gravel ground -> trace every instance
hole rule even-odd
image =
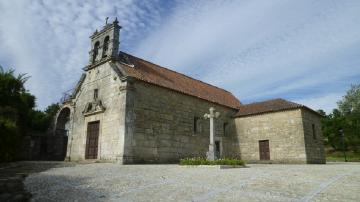
[[[31,198],[31,194],[25,190],[23,185],[23,181],[29,174],[34,173],[41,172],[47,170],[51,168],[69,166],[74,166],[74,163],[60,162],[49,162],[41,161],[43,162],[25,161],[18,161],[20,162],[4,163],[0,164],[0,202],[15,201],[26,202]]]
[[[255,164],[245,168],[228,169],[183,167],[176,165],[123,165],[107,163],[94,163],[96,164],[77,165],[73,167],[54,168],[40,173],[31,174],[25,181],[26,189],[33,194],[32,201],[360,201],[360,163],[331,163],[324,165],[267,165]]]

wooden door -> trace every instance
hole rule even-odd
[[[259,148],[260,160],[270,160],[270,155],[269,144],[269,140],[263,140],[259,141]]]
[[[97,159],[98,147],[99,128],[99,121],[95,121],[97,122],[89,122],[87,128],[87,138],[86,145],[85,158],[88,159]]]

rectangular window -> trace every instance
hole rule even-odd
[[[98,89],[94,89],[94,96],[93,94],[94,100],[97,100],[98,96]]]
[[[221,155],[221,150],[220,141],[215,141],[215,157],[216,159],[220,159]]]
[[[228,132],[228,128],[227,130],[228,127],[228,123],[226,122],[224,123],[223,124],[223,135],[226,136]]]
[[[317,140],[316,135],[316,131],[315,124],[312,124],[312,132],[314,141],[316,138]]]
[[[194,117],[193,127],[194,131],[194,133],[196,133],[200,132],[200,126],[199,121],[200,123],[200,118],[198,117]]]

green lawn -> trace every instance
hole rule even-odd
[[[331,151],[333,152],[328,152],[326,158],[327,161],[344,161],[344,155],[342,151]],[[352,162],[360,162],[360,153],[358,153],[351,151],[346,151],[346,153],[347,161]]]

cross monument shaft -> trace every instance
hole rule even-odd
[[[215,128],[214,119],[219,117],[220,115],[220,113],[219,112],[215,112],[215,110],[212,106],[209,110],[210,113],[209,114],[205,114],[204,117],[206,119],[210,119],[210,136],[209,151],[207,153],[207,159],[210,160],[215,160],[215,153],[214,149],[215,141],[214,143],[215,137]]]

